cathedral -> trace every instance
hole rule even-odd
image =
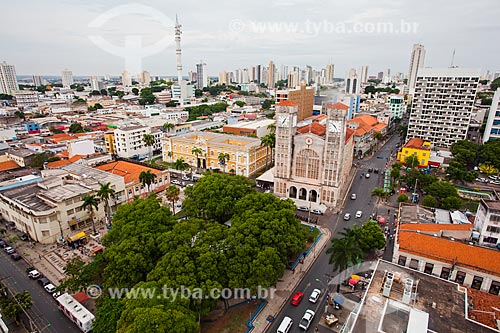
[[[295,201],[296,205],[323,211],[329,208],[333,210],[342,202],[349,174],[352,166],[354,141],[353,137],[354,131],[347,127],[347,120],[348,106],[339,103],[323,106],[322,115],[306,119],[307,124],[297,122],[298,105],[289,99],[276,104],[276,132],[274,182],[274,192],[278,197],[289,198]]]

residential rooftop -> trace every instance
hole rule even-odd
[[[159,174],[163,171],[130,162],[121,160],[119,161],[113,162],[100,165],[95,167],[96,169],[122,177],[123,177],[126,184],[135,182],[139,181],[139,176],[141,172],[149,170],[154,174]]]

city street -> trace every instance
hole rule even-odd
[[[21,292],[24,290],[28,290],[32,298],[33,306],[27,311],[35,323],[37,329],[44,332],[61,333],[59,332],[76,333],[81,332],[58,308],[56,302],[50,294],[46,292],[42,286],[35,280],[29,279],[26,272],[28,266],[23,260],[13,261],[8,255],[1,251],[0,256],[1,265],[0,266],[0,280],[14,293]]]
[[[377,213],[376,208],[377,198],[370,195],[373,188],[382,186],[383,182],[383,176],[387,160],[391,151],[395,152],[395,146],[399,141],[399,137],[396,133],[392,138],[388,140],[384,146],[368,160],[358,160],[359,164],[359,168],[354,178],[351,188],[347,193],[344,206],[339,215],[334,215],[323,224],[331,230],[333,236],[346,227],[351,227],[356,224],[359,226],[369,218],[370,214]],[[317,325],[321,333],[330,331],[319,323],[323,314],[325,302],[325,289],[330,277],[333,273],[332,266],[328,264],[329,257],[326,254],[327,246],[317,259],[311,268],[290,296],[290,299],[296,292],[301,291],[304,293],[304,298],[298,306],[291,305],[289,300],[271,326],[268,332],[276,332],[279,325],[285,316],[291,317],[294,322],[292,332],[298,331],[298,324],[307,309],[313,310],[316,314],[314,320],[309,329],[312,332]],[[308,301],[311,291],[316,288],[321,289],[322,292],[321,299],[315,304]],[[360,175],[366,175],[368,168],[377,168],[381,171],[378,174],[370,173],[370,178],[360,177]],[[360,210],[364,213],[361,218],[355,218],[356,211]],[[343,217],[345,213],[350,213],[351,217],[349,221],[345,221]],[[351,193],[356,193],[356,200],[350,200]],[[387,218],[387,211],[383,212],[377,212]],[[300,272],[300,264],[295,271]]]

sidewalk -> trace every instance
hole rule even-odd
[[[331,233],[329,229],[318,225],[310,225],[318,228],[323,234],[316,244],[310,255],[305,258],[304,263],[299,266],[296,271],[286,270],[282,279],[279,280],[276,287],[274,298],[266,300],[269,301],[265,307],[253,321],[254,328],[251,333],[265,333],[272,323],[266,320],[270,316],[277,317],[289,298],[293,291],[308,271],[318,256],[327,244],[331,236]]]

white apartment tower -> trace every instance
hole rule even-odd
[[[91,76],[90,79],[91,89],[99,91],[103,89],[104,87],[103,83],[101,82],[99,77],[97,76]]]
[[[276,82],[275,77],[276,68],[272,60],[271,62],[270,60],[268,70],[267,84],[268,88],[274,88]]]
[[[206,64],[201,61],[200,62],[200,63],[195,65],[197,70],[196,73],[197,74],[196,87],[199,89],[201,89],[208,86],[208,76],[206,68]]]
[[[61,72],[62,84],[64,88],[70,88],[70,86],[74,83],[72,71],[68,70],[69,69],[65,69]]]
[[[448,148],[454,143],[460,140],[465,140],[477,91],[480,74],[480,69],[460,68],[420,68],[417,73],[412,106],[408,127],[408,138],[421,138],[425,141],[430,141],[434,146]]]
[[[149,72],[147,71],[142,71],[140,77],[141,83],[146,84],[144,85],[149,85],[151,81],[151,76]]]
[[[346,85],[345,90],[346,94],[357,94],[359,93],[359,89],[360,83],[355,69],[351,68],[346,78]]]
[[[487,118],[487,122],[483,136],[483,144],[491,139],[500,139],[500,88],[498,88],[495,93],[490,108]]]
[[[412,54],[411,54],[407,86],[408,84],[408,92],[413,95],[414,92],[417,75],[418,70],[424,66],[425,54],[425,50],[423,45],[419,44],[414,44]]]
[[[0,93],[12,95],[16,91],[19,89],[16,74],[15,68],[13,65],[9,65],[5,62],[0,63]]]
[[[126,87],[131,86],[132,86],[132,78],[130,73],[126,70],[125,69],[122,73],[122,85]]]
[[[361,67],[360,78],[360,83],[363,84],[368,82],[368,67],[369,66],[365,65]]]
[[[44,81],[42,76],[38,75],[33,75],[32,77],[33,81],[33,85],[36,87],[42,86],[43,85],[43,81]]]
[[[334,82],[334,66],[333,64],[329,64],[326,66],[325,79],[327,84],[333,84]]]

